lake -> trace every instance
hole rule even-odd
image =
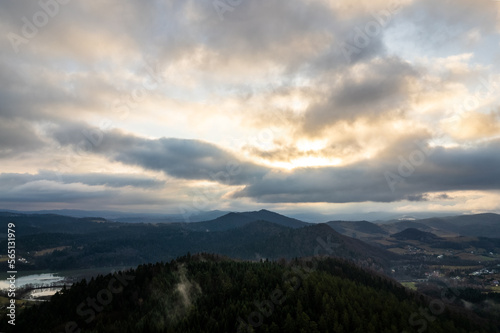
[[[56,273],[43,273],[41,274],[36,274],[19,277],[16,278],[16,288],[18,289],[22,288],[27,285],[46,286],[50,286],[57,283],[62,283],[66,277],[60,276]],[[0,289],[5,290],[9,288],[9,282],[5,279],[0,281]]]
[[[31,299],[35,300],[43,297],[45,298],[53,295],[62,288],[58,287],[49,287],[55,284],[60,284],[64,282],[65,278],[66,277],[60,276],[56,273],[44,273],[40,274],[35,274],[17,277],[16,275],[16,289],[18,290],[29,285],[40,287],[48,287],[41,289],[36,289],[29,292],[21,297],[24,299]],[[0,280],[0,289],[5,290],[9,289],[9,282],[5,279]]]
[[[27,272],[19,272],[16,276],[16,290],[22,288],[28,285],[33,285],[39,287],[48,287],[46,288],[33,290],[23,295],[23,299],[31,299],[35,300],[41,297],[45,298],[54,294],[62,288],[58,287],[51,287],[55,284],[59,285],[64,284],[69,288],[73,283],[84,278],[89,279],[93,276],[101,274],[104,275],[112,273],[116,271],[125,270],[130,267],[119,266],[121,267],[103,267],[87,269],[72,270],[57,272],[37,271],[32,271],[32,275]],[[6,279],[10,276],[4,272],[0,272],[0,290],[7,290],[10,286]]]

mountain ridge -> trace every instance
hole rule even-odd
[[[261,220],[292,228],[302,228],[311,224],[270,211],[263,209],[258,211],[242,212],[231,212],[215,219],[207,221],[195,222],[186,225],[186,228],[198,231],[222,231],[237,228],[243,226],[248,223]]]

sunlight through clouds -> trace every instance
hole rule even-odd
[[[213,191],[210,209],[266,206],[322,210],[368,210],[378,203],[387,211],[406,209],[452,210],[499,209],[493,204],[478,205],[480,199],[464,202],[462,194],[443,201],[436,193],[477,193],[484,202],[493,203],[498,194],[500,133],[500,48],[498,1],[445,1],[303,1],[249,0],[221,14],[210,1],[127,1],[109,0],[97,3],[68,1],[49,16],[36,1],[1,1],[0,26],[9,37],[0,40],[0,187],[6,189],[0,205],[19,208],[36,203],[39,197],[51,208],[66,207],[63,197],[72,191],[87,198],[82,207],[98,201],[105,208],[121,209],[115,198],[121,187],[76,182],[76,175],[135,177],[139,175],[160,181],[147,189],[122,184],[128,200],[139,199],[134,207],[168,212],[199,198],[196,189]],[[13,188],[3,175],[34,176],[36,180]],[[43,179],[44,171],[54,172],[60,179]],[[47,22],[36,21],[42,14],[47,16]],[[34,201],[20,200],[23,193]],[[64,176],[76,183],[64,183]],[[416,203],[413,198],[428,198]]]

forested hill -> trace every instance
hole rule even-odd
[[[268,211],[263,210],[256,212],[227,214],[220,219],[209,222],[160,224],[126,223],[113,222],[98,218],[77,218],[54,215],[29,215],[9,213],[0,213],[0,224],[14,223],[16,227],[17,248],[16,253],[27,260],[29,264],[23,264],[22,270],[65,270],[97,267],[136,266],[140,264],[171,260],[190,251],[194,253],[205,252],[216,253],[239,259],[256,260],[263,258],[273,259],[312,256],[316,254],[326,254],[352,260],[367,267],[388,269],[390,260],[396,260],[398,256],[379,247],[375,247],[349,237],[341,235],[325,224],[306,224],[302,227],[298,227],[302,222]],[[0,247],[7,248],[7,237],[0,241]],[[251,220],[259,217],[264,217],[270,220]]]
[[[408,291],[391,280],[364,270],[350,263],[336,259],[323,259],[295,260],[288,263],[264,262],[256,263],[235,261],[211,255],[187,256],[165,263],[142,265],[134,270],[81,282],[54,296],[50,302],[35,306],[19,314],[15,328],[7,324],[3,316],[0,329],[9,332],[84,332],[134,333],[141,332],[281,332],[285,333],[350,332],[455,332],[494,332],[498,329],[490,323],[481,322],[468,312],[458,313],[448,309],[442,309],[438,312],[430,307],[429,300]]]

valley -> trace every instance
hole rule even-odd
[[[438,300],[442,299],[443,290],[455,290],[454,295],[448,306],[471,310],[480,318],[492,318],[500,313],[500,290],[498,283],[500,276],[500,239],[485,237],[481,224],[481,216],[469,216],[470,224],[463,216],[457,224],[451,218],[411,221],[389,221],[385,223],[374,223],[366,221],[333,221],[315,224],[307,223],[272,212],[262,210],[257,212],[229,213],[208,221],[185,223],[128,223],[112,221],[97,217],[73,217],[50,214],[26,214],[7,212],[0,213],[1,223],[15,223],[17,232],[18,268],[25,275],[55,272],[63,278],[58,280],[57,288],[46,294],[44,299],[62,288],[61,282],[68,287],[83,280],[89,281],[96,277],[146,264],[175,261],[182,256],[200,253],[214,253],[241,262],[276,262],[281,264],[302,258],[345,260],[369,272],[393,279],[408,289]],[[489,228],[491,236],[496,234],[500,225],[500,215],[490,214],[486,217],[485,228]],[[42,286],[33,282],[25,291],[24,296]],[[20,297],[21,308],[29,307],[29,297]],[[461,230],[471,231],[471,223],[477,231],[465,236],[460,234]]]

